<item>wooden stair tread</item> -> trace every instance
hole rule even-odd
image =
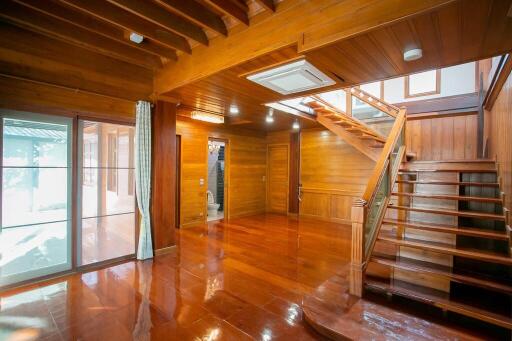
[[[510,316],[499,313],[471,305],[465,304],[449,298],[447,293],[437,290],[396,280],[389,283],[382,280],[368,277],[365,281],[366,288],[390,293],[394,294],[424,303],[438,307],[442,309],[457,313],[491,323],[505,328],[512,329],[512,320]]]
[[[423,172],[466,172],[473,173],[471,172],[480,173],[480,172],[487,173],[497,173],[496,165],[494,161],[484,160],[452,160],[446,161],[414,161],[402,163],[399,170]]]
[[[436,214],[456,216],[460,216],[474,218],[485,219],[489,219],[501,221],[505,221],[505,215],[501,214],[502,215],[483,212],[466,211],[450,210],[438,208],[433,209],[431,208],[425,208],[404,206],[394,205],[389,204],[387,207],[393,209],[417,212]]]
[[[433,180],[429,181],[407,180],[403,180],[399,179],[395,181],[398,183],[413,184],[420,184],[441,185],[448,185],[469,186],[494,187],[499,187],[499,183],[485,182],[468,182],[446,181],[437,181]]]
[[[400,246],[408,247],[430,251],[456,256],[494,263],[512,266],[512,258],[502,254],[498,253],[473,249],[469,249],[455,246],[450,244],[428,241],[410,238],[398,239],[396,235],[383,231],[382,230],[377,238],[377,240],[394,244]]]
[[[451,172],[470,173],[495,173],[498,171],[495,169],[480,169],[462,168],[458,168],[436,169],[414,169],[400,168],[399,170],[403,172],[409,172],[413,173],[420,172],[430,172],[434,173],[439,172]]]
[[[461,227],[447,226],[445,225],[428,223],[419,221],[399,220],[385,218],[383,221],[383,225],[398,225],[414,229],[455,234],[459,235],[463,235],[475,237],[486,238],[500,240],[508,240],[508,235],[504,232],[480,229],[479,228]]]
[[[397,192],[393,192],[392,195],[395,196],[400,196],[415,197],[435,199],[453,200],[466,201],[475,201],[491,203],[496,203],[501,204],[503,200],[499,198],[481,197],[470,196],[448,195],[431,194],[425,193],[415,193]]]
[[[377,254],[372,256],[371,261],[380,264],[403,270],[426,274],[436,275],[444,278],[448,278],[453,281],[466,284],[474,285],[482,288],[489,289],[509,294],[512,294],[512,286],[497,282],[492,280],[482,279],[482,275],[478,274],[464,274],[454,273],[452,267],[442,265],[434,263],[403,257],[397,257]]]

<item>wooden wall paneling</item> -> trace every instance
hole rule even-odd
[[[261,213],[265,211],[266,193],[266,186],[265,179],[267,166],[266,162],[267,154],[267,148],[265,135],[259,132],[204,123],[184,117],[178,116],[177,125],[177,132],[181,137],[182,150],[181,173],[181,191],[180,226],[184,227],[204,222],[206,218],[207,162],[207,146],[208,138],[215,138],[228,140],[229,146],[229,174],[227,174],[228,210],[225,214],[230,218],[245,215]],[[202,177],[206,183],[201,187],[199,181]]]
[[[176,104],[161,101],[157,101],[154,107],[154,111],[152,117],[152,174],[151,205],[153,240],[155,250],[166,248],[175,245],[176,211],[175,213],[176,204],[175,200],[176,182]]]
[[[499,165],[499,175],[502,183],[501,190],[506,193],[504,206],[510,210],[512,206],[512,134],[509,133],[512,131],[512,74],[509,74],[493,106],[491,111],[486,113],[488,117],[485,120],[485,124],[489,126],[489,156],[496,159]]]
[[[408,150],[416,154],[416,160],[473,160],[477,158],[477,117],[476,112],[470,111],[462,114],[456,113],[452,116],[447,114],[439,115],[426,115],[423,117],[412,117],[407,123],[406,142]]]
[[[300,216],[306,216],[343,223],[350,223],[350,217],[352,202],[355,198],[360,197],[364,191],[375,165],[373,161],[349,145],[340,138],[326,130],[316,129],[310,129],[301,131],[300,181],[302,185],[302,198],[299,211]]]
[[[267,201],[266,205],[267,211],[275,213],[288,214],[289,186],[289,144],[269,144],[267,147],[267,191],[266,195]]]
[[[68,88],[58,86],[54,86],[5,76],[0,76],[0,107],[8,109],[36,112],[41,112],[49,114],[68,115],[76,114],[98,118],[103,118],[114,117],[118,120],[133,121],[135,116],[135,102],[127,100],[120,99],[79,91],[74,91]]]

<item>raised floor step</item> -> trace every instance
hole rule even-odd
[[[370,290],[393,294],[438,307],[442,309],[477,319],[506,328],[512,329],[512,318],[506,313],[501,314],[490,310],[460,302],[450,299],[449,295],[445,292],[408,283],[396,280],[391,281],[368,277],[365,279],[365,287]]]
[[[498,198],[483,197],[469,196],[449,195],[445,195],[422,193],[395,192],[392,193],[393,196],[410,197],[426,198],[433,199],[449,200],[468,201],[473,201],[489,203],[493,203],[502,204],[502,199]]]
[[[408,228],[427,231],[447,233],[459,235],[492,239],[508,241],[508,235],[504,232],[480,229],[478,228],[449,226],[438,224],[429,223],[418,221],[402,220],[398,220],[386,218],[383,221],[383,225],[402,226]]]
[[[509,294],[512,294],[512,286],[494,281],[490,279],[485,279],[481,274],[466,274],[454,273],[451,267],[429,262],[403,257],[398,257],[386,255],[373,254],[370,261],[383,265],[399,269],[417,273],[434,275],[440,277],[449,279],[456,282],[472,285]]]
[[[512,266],[512,258],[507,255],[499,253],[459,247],[449,244],[422,240],[410,238],[398,239],[396,235],[385,231],[381,231],[377,239],[379,241],[390,243],[399,246],[407,247],[450,255],[487,262]]]
[[[395,183],[413,184],[417,184],[440,185],[447,185],[468,186],[491,187],[495,187],[495,188],[499,187],[499,183],[489,182],[476,182],[454,181],[434,181],[436,180],[431,181],[405,180],[399,179],[395,181],[397,182]]]
[[[488,219],[500,221],[505,221],[505,216],[502,214],[494,214],[490,213],[469,211],[449,210],[437,208],[436,209],[415,207],[403,206],[389,204],[387,208],[394,209],[415,212],[430,213],[435,214],[466,217],[473,218],[484,219]]]

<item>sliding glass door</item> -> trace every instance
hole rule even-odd
[[[135,210],[134,153],[134,126],[80,120],[79,125],[79,163],[78,170],[79,174],[78,233],[78,265],[87,265],[135,254],[135,229],[136,225]]]
[[[71,269],[71,176],[72,120],[68,118],[13,112],[0,112],[1,154],[1,181],[0,270],[0,287]]]

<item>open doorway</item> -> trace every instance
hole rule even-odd
[[[207,221],[219,220],[224,218],[226,209],[225,181],[226,165],[226,141],[217,139],[208,139],[208,177],[207,200]]]

